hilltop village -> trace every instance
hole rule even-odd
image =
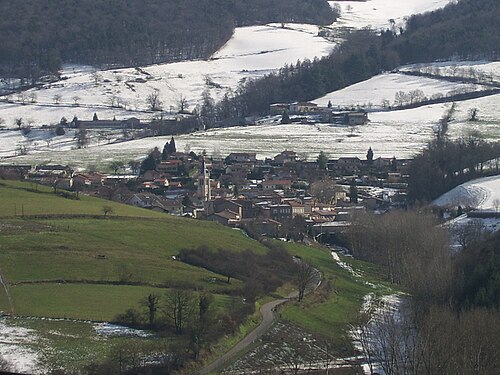
[[[86,194],[170,214],[214,221],[233,227],[251,227],[253,231],[275,237],[291,237],[301,239],[307,230],[309,235],[326,236],[343,230],[348,225],[350,214],[362,208],[383,212],[393,207],[401,207],[405,205],[408,160],[375,157],[371,147],[367,152],[366,159],[345,156],[331,161],[322,151],[314,161],[301,160],[295,151],[287,150],[265,160],[258,159],[256,153],[232,153],[223,158],[209,158],[202,154],[178,152],[173,136],[161,152],[157,147],[141,162],[113,163],[110,167],[114,173],[108,174],[99,171],[77,172],[68,166],[56,165],[0,165],[0,177],[23,179],[53,187],[54,191],[66,189],[77,194]]]

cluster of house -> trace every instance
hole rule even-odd
[[[302,115],[313,115],[320,121],[324,123],[328,123],[350,125],[361,125],[365,124],[369,121],[367,112],[360,110],[353,110],[349,111],[345,110],[334,110],[330,104],[326,107],[322,107],[315,103],[311,102],[296,102],[292,103],[276,103],[270,105],[270,115],[281,115],[285,113],[289,115],[301,116]]]
[[[0,173],[18,173],[25,179],[119,201],[140,207],[173,214],[214,221],[231,226],[239,226],[250,219],[260,226],[262,233],[276,233],[282,225],[300,216],[318,232],[333,232],[345,229],[351,212],[362,206],[371,209],[382,209],[403,203],[406,184],[405,169],[406,161],[392,158],[379,158],[368,161],[353,157],[346,157],[328,161],[326,170],[321,170],[318,161],[300,161],[294,151],[283,151],[274,157],[262,160],[258,159],[255,153],[231,153],[224,159],[211,159],[191,153],[174,152],[164,160],[159,161],[154,169],[144,171],[139,175],[119,175],[96,172],[79,173],[63,165],[17,166],[0,166]],[[355,203],[349,193],[353,183],[357,184],[357,195]],[[383,180],[378,176],[385,174]]]

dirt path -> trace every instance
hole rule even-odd
[[[200,375],[205,375],[213,372],[216,373],[224,367],[224,365],[228,364],[237,357],[240,353],[268,331],[276,321],[275,311],[276,307],[290,300],[298,297],[298,291],[294,291],[284,298],[271,301],[261,306],[260,311],[262,317],[262,321],[259,326],[258,326],[227,352],[209,365],[201,369],[198,373]],[[310,288],[306,292],[306,294],[318,288],[321,283],[321,273],[315,268],[316,275]]]

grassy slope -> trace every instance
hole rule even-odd
[[[114,205],[115,213],[121,217],[104,218],[100,215],[93,218],[72,217],[41,219],[0,218],[0,268],[5,279],[12,284],[21,283],[10,287],[16,313],[24,315],[57,316],[92,319],[99,318],[91,311],[86,315],[86,308],[78,310],[78,298],[71,299],[70,289],[82,298],[98,289],[90,304],[100,305],[102,316],[107,318],[114,316],[118,307],[132,307],[135,303],[119,303],[119,299],[137,301],[138,294],[147,295],[147,286],[123,286],[118,289],[115,285],[71,284],[57,289],[55,284],[36,284],[40,281],[54,280],[108,282],[120,281],[170,287],[181,286],[208,290],[215,293],[222,293],[240,286],[240,282],[236,279],[229,285],[223,282],[223,276],[173,260],[172,256],[182,248],[206,244],[210,249],[227,248],[237,251],[250,248],[259,251],[265,251],[264,247],[241,233],[214,223],[184,219],[84,196],[78,201],[66,199],[50,193],[50,189],[39,187],[44,193],[37,193],[24,190],[30,185],[3,181],[0,187],[0,216],[10,216],[9,207],[23,205],[40,214],[98,214],[103,205]],[[0,291],[0,309],[6,309],[3,296]],[[68,291],[60,294],[50,292],[56,290]],[[116,290],[121,291],[117,300]],[[35,284],[22,284],[27,281]]]
[[[390,292],[390,288],[376,281],[379,275],[378,270],[371,265],[360,261],[356,261],[355,269],[363,272],[363,279],[355,278],[346,270],[338,266],[331,256],[330,251],[325,249],[287,243],[285,245],[292,254],[299,255],[307,262],[313,265],[323,273],[323,285],[330,279],[333,286],[333,292],[325,299],[318,298],[317,293],[313,293],[300,303],[291,303],[286,305],[282,312],[282,317],[312,332],[328,337],[339,347],[350,346],[350,341],[346,335],[346,331],[349,323],[354,323],[358,315],[364,296],[369,293],[384,294]],[[366,279],[376,282],[379,286],[376,290],[365,283]]]

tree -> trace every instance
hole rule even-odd
[[[93,121],[98,121],[98,117],[96,113],[94,113],[93,116]]]
[[[332,204],[335,198],[336,194],[338,188],[334,180],[328,177],[317,181],[313,182],[310,187],[310,192],[312,196],[318,199],[321,203]]]
[[[319,168],[319,169],[323,171],[327,169],[328,159],[327,155],[322,151],[321,151],[318,156],[317,161]]]
[[[153,328],[155,325],[156,314],[158,309],[160,300],[159,296],[158,296],[154,294],[149,294],[142,302],[142,306],[146,307],[148,316],[148,323],[150,328]]]
[[[81,98],[79,96],[75,95],[72,98],[73,101],[75,106],[78,106],[79,102]]]
[[[373,164],[373,154],[374,156],[373,151],[371,147],[368,150],[368,151],[366,156],[368,164],[371,165]]]
[[[112,214],[114,211],[113,207],[108,205],[106,205],[102,207],[102,212],[105,217],[109,214]]]
[[[469,112],[469,121],[477,121],[478,119],[478,109],[476,108],[471,108]]]
[[[0,118],[0,128],[3,128],[5,123],[5,120],[2,118]]]
[[[92,80],[93,80],[95,85],[97,86],[99,82],[102,78],[102,77],[97,71],[93,71],[95,72],[92,72],[90,76]]]
[[[185,96],[181,94],[178,100],[178,103],[179,113],[184,113],[187,109],[189,106],[189,104],[186,97]]]
[[[75,135],[75,137],[77,145],[78,148],[82,148],[86,146],[89,142],[89,136],[87,131],[85,127],[84,126],[80,126],[77,131]]]
[[[355,179],[352,179],[349,189],[349,198],[351,203],[358,203],[358,191],[356,181]]]
[[[139,161],[135,160],[131,160],[127,163],[132,172],[132,173],[137,174],[140,169],[141,163]]]
[[[200,118],[202,123],[206,129],[211,128],[215,124],[216,118],[216,112],[214,99],[212,97],[209,90],[204,90],[202,94],[202,103],[200,111]]]
[[[162,102],[160,98],[160,93],[159,89],[154,89],[146,98],[146,102],[148,106],[151,111],[161,111],[162,107]]]
[[[306,290],[311,287],[316,278],[317,271],[309,264],[300,259],[295,259],[295,275],[298,291],[298,301],[302,301],[305,295]]]
[[[21,128],[24,124],[24,122],[22,118],[17,118],[14,120],[14,124],[18,126],[18,129],[22,129]]]
[[[399,91],[395,93],[395,98],[394,102],[395,106],[401,106],[405,105],[408,101],[409,99],[407,94],[403,91]]]
[[[327,106],[330,110],[332,107],[331,99],[330,101],[329,99]]]
[[[114,174],[116,174],[120,168],[121,170],[125,165],[122,161],[118,160],[114,160],[116,161],[112,161],[110,165],[109,165],[113,171]]]
[[[29,94],[29,98],[31,102],[31,103],[35,103],[37,100],[37,94],[33,92]]]
[[[53,96],[53,100],[55,104],[59,104],[62,98],[62,95],[60,94],[56,94]]]
[[[291,123],[289,115],[287,110],[284,110],[282,114],[281,123],[282,124],[289,124]]]
[[[165,311],[166,315],[174,327],[176,333],[182,334],[193,315],[194,307],[194,301],[192,292],[186,290],[174,289],[165,296]]]

